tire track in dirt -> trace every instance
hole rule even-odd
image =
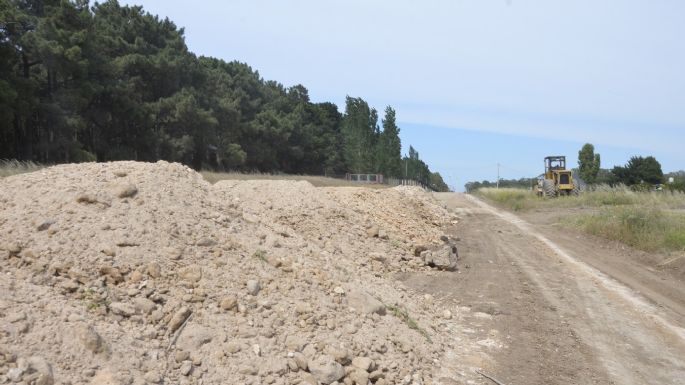
[[[513,227],[514,231],[505,231],[496,239],[498,243],[497,252],[502,254],[522,268],[539,289],[539,294],[555,307],[585,343],[591,346],[613,380],[618,384],[685,384],[685,365],[683,361],[685,354],[685,331],[668,320],[659,310],[623,285],[577,259],[538,232],[530,225],[512,214],[500,211],[470,196],[464,196],[466,202],[460,202],[468,207],[477,207],[480,215],[487,214],[496,217],[502,225]]]

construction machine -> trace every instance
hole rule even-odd
[[[536,190],[538,196],[550,197],[554,197],[562,195],[577,195],[578,191],[575,185],[571,170],[566,170],[566,161],[565,156],[549,156],[545,158],[545,173],[539,176]]]

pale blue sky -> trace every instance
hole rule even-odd
[[[685,168],[685,78],[685,0],[510,0],[380,1],[358,0],[336,1],[309,0],[277,1],[243,0],[238,1],[126,0],[121,3],[143,5],[147,11],[170,19],[186,30],[187,45],[197,54],[247,62],[265,78],[279,81],[287,86],[300,83],[308,87],[312,101],[331,101],[343,108],[345,95],[362,97],[381,112],[388,103],[396,109],[404,145],[413,144],[430,167],[446,176],[449,184],[461,189],[467,180],[496,178],[495,163],[503,163],[503,178],[539,175],[544,155],[566,154],[574,165],[578,150],[584,142],[593,142],[603,156],[603,167],[625,163],[631,155],[654,155],[667,171]]]

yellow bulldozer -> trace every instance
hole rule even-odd
[[[538,196],[545,197],[553,197],[565,195],[578,195],[578,190],[576,185],[575,187],[572,171],[566,169],[566,160],[565,156],[549,156],[544,158],[545,164],[545,170],[544,174],[540,175],[538,179],[536,191]]]

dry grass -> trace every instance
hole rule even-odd
[[[319,176],[298,175],[276,174],[250,173],[240,173],[236,172],[222,173],[207,171],[202,171],[201,173],[205,180],[213,184],[221,180],[281,180],[306,181],[317,187],[353,187],[386,188],[390,186],[379,184],[372,184],[358,183],[345,180]]]
[[[566,220],[564,224],[575,227],[587,233],[618,241],[644,251],[685,251],[685,214],[670,212],[654,206],[646,206],[632,205],[630,206],[618,206],[603,208],[598,213],[576,215]]]
[[[478,190],[476,194],[504,208],[515,211],[538,209],[572,208],[583,207],[600,208],[591,213],[575,214],[563,221],[563,225],[576,228],[586,233],[622,242],[635,248],[647,251],[685,251],[685,215],[677,210],[685,208],[685,194],[677,191],[662,191],[636,192],[624,187],[599,186],[578,196],[551,198],[539,198],[530,190],[504,188],[500,189],[487,188]]]
[[[485,198],[502,207],[515,211],[523,211],[538,208],[548,208],[561,207],[565,208],[582,207],[627,206],[633,205],[648,206],[655,206],[663,208],[685,208],[685,193],[677,191],[665,191],[635,192],[624,186],[615,187],[603,186],[597,186],[591,191],[586,191],[577,196],[568,196],[553,198],[539,198],[530,190],[510,188],[502,188],[498,189],[490,188],[479,189],[475,194]]]
[[[43,165],[30,161],[6,160],[0,159],[0,178],[14,175],[36,171],[45,167]]]

